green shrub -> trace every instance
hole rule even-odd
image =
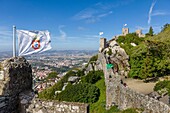
[[[122,43],[127,44],[134,43],[138,45],[142,42],[143,42],[144,39],[143,38],[139,38],[136,34],[137,33],[130,33],[125,36],[119,36],[117,40],[116,40],[120,45]]]
[[[96,102],[98,99],[100,94],[99,90],[100,89],[95,86],[87,83],[82,83],[80,84],[72,85],[68,87],[58,95],[57,99],[61,101],[77,102],[92,103]]]
[[[82,83],[89,83],[93,84],[97,82],[97,81],[101,79],[102,76],[104,76],[103,71],[90,71],[87,75],[81,78]]]
[[[128,108],[128,109],[122,111],[122,113],[138,113],[136,109],[132,108]]]
[[[97,61],[98,57],[98,54],[96,55],[92,57],[91,57],[89,62]]]
[[[108,53],[107,51],[108,55],[112,55],[112,49],[109,48],[109,49]]]
[[[154,87],[154,91],[157,91],[165,88],[169,88],[167,87],[170,86],[170,81],[164,80],[165,81],[160,81],[157,83],[156,84]]]
[[[48,88],[39,93],[38,92],[38,97],[42,99],[54,99],[55,91],[53,87],[49,87],[51,88]]]
[[[77,75],[77,76],[82,77],[80,76],[84,76],[84,69],[80,70],[78,70]]]
[[[52,79],[58,77],[58,75],[57,77],[58,73],[54,71],[50,73],[49,73],[46,79]]]
[[[53,86],[44,90],[38,94],[39,96],[39,98],[46,99],[53,99],[55,96],[55,91],[61,91],[64,85],[64,83],[68,82],[68,78],[71,76],[76,76],[76,72],[75,72],[71,70],[72,71],[68,71],[66,75],[59,81]]]

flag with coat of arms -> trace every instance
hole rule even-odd
[[[17,30],[18,39],[19,47],[19,56],[23,56],[28,55],[35,53],[40,53],[51,49],[51,44],[50,33],[47,31],[33,31],[21,30]]]

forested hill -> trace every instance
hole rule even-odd
[[[125,36],[120,36],[117,40],[117,41],[123,49],[124,48],[127,53],[130,57],[129,64],[130,62],[131,69],[128,76],[130,77],[144,79],[152,77],[157,77],[170,75],[170,25],[168,24],[166,24],[160,33],[156,35],[151,36],[147,36],[143,38],[140,38],[134,33],[129,34]]]

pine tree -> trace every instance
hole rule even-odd
[[[152,26],[150,26],[149,33],[150,37],[151,35],[152,37],[154,32]]]

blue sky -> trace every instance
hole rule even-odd
[[[12,50],[12,26],[15,25],[17,29],[34,30],[47,30],[51,33],[51,37],[53,50],[69,49],[84,50],[97,50],[99,46],[99,32],[104,32],[103,37],[110,39],[117,34],[121,34],[121,30],[124,24],[127,24],[130,30],[130,32],[134,32],[137,28],[143,29],[143,33],[148,32],[149,25],[153,27],[155,33],[158,33],[163,25],[170,22],[170,10],[169,3],[170,5],[170,0],[0,0],[0,51],[6,51]]]

